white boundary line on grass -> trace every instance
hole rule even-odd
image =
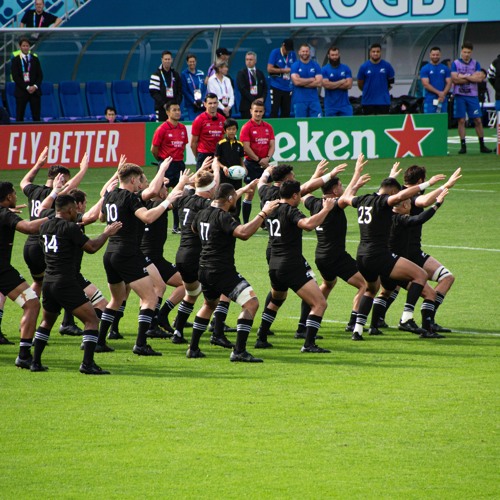
[[[454,330],[450,333],[466,334],[477,335],[496,336],[500,337],[500,333],[486,332],[467,331],[461,330]],[[345,325],[346,323],[347,322],[343,321],[323,319],[322,323],[340,324]],[[397,329],[397,326],[393,326],[391,324],[388,328]],[[290,319],[298,320],[300,318],[298,317],[290,317]]]

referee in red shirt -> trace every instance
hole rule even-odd
[[[257,178],[260,178],[264,170],[268,167],[275,150],[275,136],[272,126],[262,120],[265,112],[264,102],[261,100],[255,100],[251,105],[250,111],[251,119],[241,128],[240,139],[243,144],[245,153],[245,164],[248,174],[245,180],[248,183]],[[242,204],[242,215],[244,224],[248,222],[250,218],[252,201],[254,192],[245,193],[245,197]]]
[[[197,160],[196,167],[196,171],[200,168],[204,160],[208,157],[214,157],[218,142],[224,138],[224,124],[226,117],[218,112],[218,97],[212,93],[207,93],[205,99],[205,107],[206,111],[197,116],[193,122],[191,132],[192,136],[191,143],[191,147],[193,154]]]
[[[181,112],[180,105],[172,101],[166,104],[166,108],[167,120],[155,130],[152,142],[151,152],[160,164],[168,157],[172,157],[173,160],[168,169],[165,175],[169,180],[168,188],[173,188],[178,184],[181,172],[185,170],[184,155],[185,149],[188,142],[188,135],[186,127],[180,122]],[[172,233],[176,234],[180,234],[178,213],[177,210],[173,210],[173,226]]]

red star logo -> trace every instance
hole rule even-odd
[[[402,128],[398,129],[386,129],[385,132],[391,139],[397,143],[397,148],[395,157],[402,157],[411,156],[418,157],[422,156],[421,143],[433,132],[434,128],[419,128],[415,127],[414,120],[412,115],[406,115]]]

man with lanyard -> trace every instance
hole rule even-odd
[[[259,99],[265,102],[267,94],[267,86],[266,79],[263,72],[256,68],[257,56],[255,52],[250,51],[245,54],[245,63],[246,67],[238,72],[237,79],[237,86],[240,92],[241,96],[239,109],[241,114],[241,119],[250,119],[250,110],[251,104],[254,100]]]
[[[16,367],[30,369],[32,358],[30,351],[35,330],[37,318],[40,310],[40,303],[37,295],[15,268],[10,264],[16,231],[26,234],[37,234],[40,227],[47,219],[39,219],[31,221],[24,221],[15,213],[17,200],[17,195],[12,183],[8,182],[0,182],[0,293],[13,301],[23,309],[23,313],[20,323],[20,333],[19,354],[15,362]]]
[[[188,113],[188,120],[192,121],[200,114],[204,111],[204,107],[203,103],[206,92],[206,86],[204,82],[205,75],[202,70],[196,68],[197,60],[196,56],[193,54],[188,54],[186,57],[187,67],[181,74],[182,88],[183,96],[185,100],[187,113]]]
[[[258,230],[262,223],[277,206],[277,200],[270,203],[249,223],[241,225],[228,213],[236,204],[237,194],[232,185],[222,183],[217,189],[215,197],[210,206],[197,213],[192,225],[194,231],[198,233],[202,247],[199,264],[199,278],[204,296],[204,304],[198,312],[193,323],[193,330],[189,348],[186,354],[188,358],[201,358],[205,357],[199,346],[199,340],[206,329],[219,300],[220,295],[224,294],[243,308],[237,320],[237,336],[235,346],[230,356],[231,362],[262,362],[262,359],[256,358],[246,351],[246,344],[259,303],[252,286],[235,269],[235,249],[236,239],[247,240]]]
[[[151,148],[151,152],[160,164],[167,158],[171,157],[172,161],[165,175],[169,180],[168,187],[171,188],[175,187],[179,181],[180,174],[185,170],[184,155],[185,149],[188,142],[188,135],[186,127],[180,122],[181,114],[180,104],[170,101],[165,106],[166,113],[168,118],[163,124],[158,127],[154,134]],[[179,225],[179,219],[177,210],[173,210],[173,234],[180,234]]]
[[[441,51],[439,47],[432,47],[429,54],[430,62],[421,68],[420,76],[425,91],[424,100],[424,113],[447,113],[448,106],[447,99],[447,95],[451,87],[451,70],[445,65],[440,63],[441,55]]]
[[[296,118],[309,117],[321,117],[322,115],[320,100],[319,99],[318,88],[321,88],[323,79],[320,66],[310,58],[310,47],[306,44],[302,44],[299,49],[299,60],[292,65],[291,72],[291,77],[293,86],[292,97],[292,102]]]
[[[41,115],[41,87],[43,76],[42,69],[38,57],[30,53],[30,43],[28,39],[24,37],[19,40],[20,53],[13,58],[11,66],[11,75],[15,85],[16,113],[16,121],[23,122],[27,104],[29,103],[34,121],[40,121]]]
[[[324,106],[325,108],[325,116],[353,116],[353,109],[348,96],[348,90],[352,88],[352,76],[351,69],[346,65],[341,63],[340,54],[338,47],[333,46],[328,49],[328,55],[329,63],[322,68],[322,75],[323,77],[322,84],[325,90]]]
[[[224,123],[226,118],[218,112],[218,96],[212,93],[207,93],[205,97],[205,112],[201,113],[193,122],[191,132],[192,136],[190,145],[194,156],[197,160],[196,165],[196,170],[200,169],[204,161],[208,157],[214,157],[217,144],[224,137]]]
[[[297,56],[294,50],[293,39],[285,39],[280,48],[273,49],[270,54],[267,67],[268,74],[270,74],[271,118],[286,118],[290,117],[291,103],[291,92],[292,88],[291,81],[291,65],[297,61]]]
[[[264,170],[268,167],[275,150],[275,138],[272,126],[263,120],[265,111],[264,102],[260,100],[257,100],[252,103],[250,111],[251,115],[251,119],[243,125],[240,135],[240,139],[243,144],[245,153],[245,166],[247,170],[247,176],[245,180],[247,183],[260,178]],[[246,194],[242,204],[242,213],[243,223],[247,223],[250,217],[254,193],[250,192]]]
[[[358,87],[362,92],[362,102],[363,114],[367,115],[388,114],[390,106],[391,98],[389,91],[394,83],[395,72],[391,64],[381,58],[381,44],[375,43],[371,45],[369,52],[369,60],[365,61],[360,67],[357,76]]]
[[[453,84],[454,104],[453,111],[455,119],[458,119],[458,131],[461,141],[461,148],[458,154],[464,154],[467,152],[466,143],[466,133],[465,126],[466,116],[473,118],[475,127],[479,142],[481,153],[490,153],[493,151],[484,145],[484,133],[482,123],[482,111],[480,107],[478,95],[478,83],[482,82],[485,78],[484,74],[481,70],[480,64],[472,58],[473,45],[469,42],[464,42],[461,49],[461,58],[454,61],[451,68],[451,76]]]
[[[35,10],[31,9],[26,11],[20,23],[20,28],[45,28],[54,25],[51,27],[58,27],[62,23],[62,19],[48,12],[44,12],[44,0],[35,0]]]
[[[182,83],[179,74],[171,67],[172,63],[172,53],[167,50],[162,52],[161,57],[161,64],[155,73],[151,75],[149,86],[150,95],[155,100],[156,121],[163,122],[167,120],[166,109],[166,103],[173,101],[180,105],[182,101]]]

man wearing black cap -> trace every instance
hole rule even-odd
[[[290,69],[293,63],[297,61],[297,56],[293,49],[293,39],[285,39],[280,48],[273,49],[269,57],[267,69],[270,76],[271,114],[272,119],[279,116],[283,118],[290,116],[291,100],[291,93],[292,87],[291,82]]]
[[[216,50],[216,59],[214,63],[210,66],[207,72],[207,75],[205,79],[205,84],[206,86],[208,82],[208,78],[214,74],[215,72],[215,67],[219,64],[223,62],[224,62],[228,63],[229,59],[229,57],[232,53],[227,50],[229,49],[222,47],[221,47]]]

